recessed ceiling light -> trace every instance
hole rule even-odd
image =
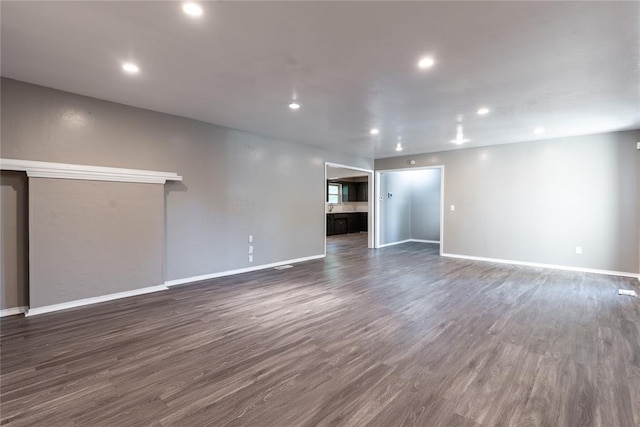
[[[188,15],[196,17],[200,16],[203,14],[203,10],[201,6],[199,4],[192,2],[187,2],[183,4],[182,8],[184,12]]]
[[[293,101],[288,105],[290,109],[295,110],[299,109],[301,107],[300,104],[295,101]]]
[[[398,136],[397,140],[397,144],[395,148],[395,150],[399,152],[403,150],[402,143],[401,145],[402,137],[400,136]]]
[[[464,138],[463,129],[463,125],[459,123],[456,127],[456,138],[452,140],[451,139],[451,143],[457,144],[459,145],[466,142],[469,142],[470,140]]]
[[[535,128],[533,132],[536,134],[542,134],[546,132],[546,129],[542,127],[539,127]]]
[[[418,63],[418,67],[422,69],[427,69],[433,66],[435,63],[434,59],[430,57],[425,57],[421,59],[420,59]]]
[[[378,135],[380,133],[379,129],[375,128],[373,128],[370,130],[370,134],[373,135]]]
[[[486,115],[491,111],[486,107],[482,107],[478,109],[477,114],[480,115]]]
[[[136,64],[132,63],[123,63],[122,65],[122,69],[128,73],[133,74],[135,74],[139,72],[139,68]]]

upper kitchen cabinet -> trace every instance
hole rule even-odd
[[[327,202],[331,203],[350,202],[364,202],[368,201],[368,182],[334,181],[327,181]]]
[[[356,183],[352,182],[342,182],[342,202],[353,202],[357,201],[357,187]]]
[[[364,182],[341,182],[342,188],[342,202],[363,202],[368,201],[368,183]]]
[[[367,182],[363,182],[361,183],[357,183],[357,201],[361,201],[364,202],[368,201],[368,184]]]

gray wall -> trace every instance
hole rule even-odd
[[[324,161],[371,169],[374,160],[325,150],[292,142],[274,139],[206,123],[81,96],[3,78],[1,90],[2,110],[2,157],[20,159],[168,171],[184,175],[183,183],[170,183],[165,186],[166,234],[165,281],[322,254],[324,241]],[[248,262],[247,237],[254,234],[254,264]],[[87,287],[103,286],[88,279]]]
[[[410,239],[440,241],[440,216],[441,170],[437,169],[423,170],[398,171],[382,173],[380,177],[380,238],[379,243],[382,245]],[[393,193],[393,198],[388,197],[389,192]]]
[[[636,273],[640,272],[639,187],[640,152],[636,151],[636,142],[640,140],[640,131],[620,132],[478,148],[376,160],[376,170],[407,168],[411,159],[416,161],[415,167],[445,164],[444,252],[447,253]],[[575,254],[575,246],[583,246],[583,255]],[[456,206],[455,213],[448,210],[451,204]]]
[[[30,232],[29,273],[30,308],[32,308],[153,286],[162,285],[164,225],[164,190],[161,184],[149,184],[30,178],[29,183],[29,228]]]
[[[379,205],[380,225],[380,230],[379,243],[382,245],[407,240],[411,238],[411,172],[394,172],[381,174],[380,179],[380,195],[381,197]],[[393,193],[393,197],[389,198],[389,193]]]
[[[28,244],[27,240],[28,232],[28,205],[27,178],[25,172],[0,171],[1,209],[0,225],[1,241],[0,309],[28,306]]]
[[[411,238],[421,240],[440,241],[441,193],[441,169],[428,169],[426,170],[417,170],[411,172]]]

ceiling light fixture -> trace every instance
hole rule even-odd
[[[295,110],[296,110],[300,109],[301,105],[296,101],[293,101],[288,105],[290,109]]]
[[[398,141],[396,146],[395,149],[395,150],[399,152],[403,150],[402,144],[401,141],[401,137],[398,137]]]
[[[427,69],[432,67],[435,63],[434,59],[431,57],[425,57],[421,59],[420,59],[418,63],[418,67],[421,69]]]
[[[533,130],[534,134],[542,134],[546,132],[546,129],[542,127],[538,127]]]
[[[481,107],[481,108],[477,110],[477,114],[483,116],[483,115],[487,115],[490,111],[487,107]]]
[[[462,124],[458,124],[456,128],[456,138],[450,141],[452,142],[452,143],[460,145],[460,144],[471,141],[469,139],[465,139],[464,137],[463,130],[463,126]]]
[[[182,8],[184,13],[185,13],[190,16],[197,17],[202,15],[203,11],[202,7],[198,4],[193,2],[188,2],[183,4]]]
[[[139,68],[136,64],[132,63],[123,63],[122,65],[122,69],[126,72],[131,74],[135,74],[139,72]]]
[[[375,128],[373,128],[370,130],[370,134],[373,135],[378,135],[380,133],[379,129]]]

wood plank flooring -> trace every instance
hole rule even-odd
[[[616,295],[617,288],[640,289],[635,279],[439,258],[437,244],[409,243],[373,251],[366,249],[366,234],[328,237],[328,258],[300,264],[289,270],[266,270],[48,315],[6,318],[1,321],[0,423],[13,426],[362,426],[640,426],[640,300]]]

